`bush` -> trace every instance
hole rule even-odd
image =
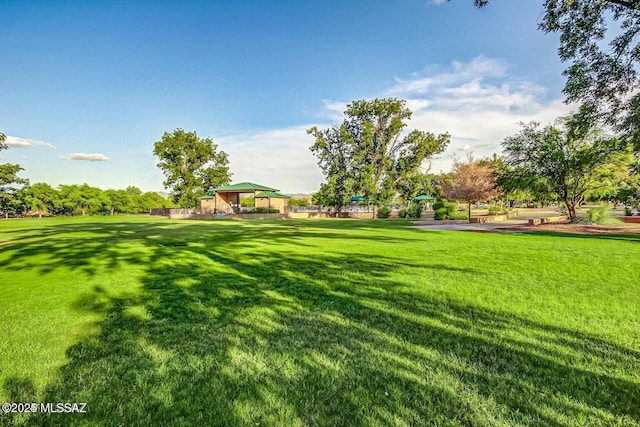
[[[281,212],[277,209],[271,209],[259,207],[260,208],[255,208],[255,210],[247,212],[243,212],[245,213],[254,214],[264,214],[275,213],[279,213]]]
[[[613,217],[609,211],[609,205],[602,205],[596,208],[592,208],[588,210],[586,216],[581,218],[577,220],[577,223],[584,225],[604,225],[619,224],[623,222],[618,219]]]
[[[436,211],[440,209],[445,208],[448,202],[446,202],[448,201],[444,199],[442,200],[438,200],[435,202],[434,202],[432,207],[434,211]]]
[[[411,218],[420,218],[422,214],[423,207],[419,204],[412,204],[408,209],[408,216]]]
[[[435,202],[433,206],[434,211],[434,219],[438,220],[453,219],[457,219],[457,203],[450,203],[445,200],[440,200]]]
[[[399,210],[398,214],[400,218],[406,218],[407,216],[407,209],[403,207]]]
[[[633,208],[630,206],[625,206],[624,211],[625,216],[632,216],[633,214]]]
[[[468,220],[469,218],[468,212],[465,210],[461,210],[463,211],[458,211],[453,214],[451,218],[451,219],[458,220]]]
[[[384,219],[389,217],[391,213],[391,208],[387,206],[384,206],[379,208],[377,214],[377,218]]]
[[[448,214],[446,208],[442,207],[440,208],[435,210],[434,213],[434,219],[437,220],[443,220],[448,219]]]

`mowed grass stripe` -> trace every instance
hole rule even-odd
[[[0,222],[0,325],[0,401],[88,401],[88,414],[2,415],[0,425],[62,424],[81,425],[248,425],[586,425],[640,425],[640,240],[633,238],[464,233],[408,229],[402,221],[303,220],[295,221],[180,221],[134,216],[128,217],[31,219]]]

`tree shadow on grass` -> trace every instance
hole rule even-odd
[[[456,268],[442,264],[400,262],[391,256],[322,252],[310,258],[288,248],[246,250],[248,241],[227,235],[215,241],[198,227],[148,243],[148,253],[116,259],[119,265],[144,261],[148,265],[138,293],[113,296],[100,287],[78,297],[74,309],[101,314],[100,332],[67,349],[68,363],[60,371],[60,379],[46,389],[43,402],[88,402],[88,414],[37,414],[20,418],[0,418],[0,424],[14,421],[19,425],[390,425],[567,425],[640,424],[640,384],[633,368],[640,365],[638,352],[590,335],[534,322],[513,315],[414,292],[396,275],[426,268],[447,272]],[[339,242],[345,236],[328,232],[322,236]],[[25,379],[9,379],[10,384],[24,384]],[[65,250],[54,256],[64,262]],[[455,272],[479,274],[470,269]],[[254,238],[263,235],[257,228]]]

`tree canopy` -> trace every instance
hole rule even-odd
[[[19,164],[13,164],[7,163],[5,164],[0,164],[0,210],[6,218],[10,214],[18,212],[24,208],[24,201],[18,195],[22,187],[28,183],[27,179],[18,177],[18,173],[24,169]],[[6,142],[6,136],[0,132],[0,151],[8,148]]]
[[[569,217],[572,221],[576,219],[576,206],[580,204],[589,192],[616,191],[620,184],[620,180],[628,176],[632,156],[628,152],[626,142],[618,138],[605,136],[598,128],[586,126],[573,117],[560,120],[557,125],[551,125],[541,128],[539,123],[522,124],[522,129],[518,134],[505,138],[503,145],[506,164],[514,169],[513,176],[535,177],[543,181],[545,186],[551,189],[566,206]]]
[[[449,175],[447,180],[442,183],[444,195],[451,200],[465,201],[468,206],[468,215],[470,221],[471,219],[471,204],[478,201],[485,201],[494,198],[500,194],[496,184],[496,167],[490,163],[484,162],[480,162],[470,157],[465,161],[456,161],[453,166],[452,171]]]
[[[160,141],[155,142],[153,153],[160,160],[157,165],[163,172],[166,178],[164,182],[165,188],[170,189],[172,200],[180,207],[197,207],[199,202],[198,198],[202,196],[212,187],[227,185],[230,181],[231,176],[229,165],[228,155],[223,151],[218,151],[218,146],[209,138],[199,138],[195,132],[186,132],[181,129],[176,129],[171,133],[165,132]]]
[[[640,0],[545,0],[543,14],[538,28],[547,33],[560,33],[559,58],[569,64],[563,73],[567,78],[564,90],[567,102],[580,104],[580,113],[583,117],[583,122],[599,121],[632,138],[636,147],[640,152],[640,93],[637,89],[640,85],[639,67],[640,61]],[[475,0],[477,7],[484,7],[488,2]]]
[[[316,140],[311,150],[317,158],[327,181],[323,183],[317,197],[322,204],[334,207],[339,210],[348,205],[352,196],[359,194],[370,200],[376,206],[388,202],[400,190],[399,184],[408,177],[417,173],[423,162],[434,155],[443,152],[450,140],[449,134],[436,135],[432,133],[416,130],[407,133],[403,132],[412,113],[406,106],[406,101],[393,98],[362,100],[355,101],[348,105],[343,124],[322,131],[315,127],[309,129],[308,133],[314,136]]]

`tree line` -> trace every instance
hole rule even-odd
[[[28,179],[19,177],[18,173],[25,169],[17,164],[0,164],[0,213],[6,218],[10,216],[32,215],[41,217],[51,215],[103,215],[149,213],[151,208],[164,207],[172,207],[173,203],[155,192],[143,192],[135,186],[130,186],[123,190],[105,190],[85,184],[77,185],[61,185],[55,188],[46,183],[38,183],[30,184]],[[6,138],[4,134],[0,133],[0,150],[7,149]]]

